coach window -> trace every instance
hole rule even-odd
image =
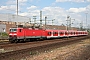
[[[60,32],[60,34],[63,34],[63,32]]]
[[[55,34],[58,34],[56,31]]]
[[[59,34],[57,32],[53,32],[53,34]]]
[[[72,36],[72,31],[71,34]]]
[[[22,29],[20,29],[20,32],[22,32]]]
[[[80,35],[80,32],[79,33]]]
[[[84,32],[83,33],[84,35]]]
[[[65,35],[67,35],[67,32],[65,32]]]

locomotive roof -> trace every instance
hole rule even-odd
[[[33,28],[27,28],[17,27],[13,27],[9,29],[26,29],[37,30],[43,30],[45,29]]]

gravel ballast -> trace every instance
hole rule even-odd
[[[27,60],[89,60],[90,58],[90,39],[85,39],[87,40],[82,40],[81,42],[73,43],[75,44],[68,45],[61,47],[48,51],[42,52],[44,53],[39,53],[31,57],[28,56],[24,59]],[[22,58],[21,60],[23,60]]]

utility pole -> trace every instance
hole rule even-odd
[[[76,19],[71,19],[71,30],[73,30],[72,25],[73,24],[72,20],[76,21],[74,20]]]
[[[55,19],[51,20],[47,20],[47,21],[51,21],[52,23],[52,27],[53,25],[53,23],[55,22],[53,22]]]
[[[17,21],[18,19],[18,0],[17,1]],[[17,29],[18,27],[18,22],[16,22],[17,24]]]
[[[40,11],[40,28],[42,28],[42,11]]]
[[[67,23],[66,29],[68,34],[69,34],[69,32],[70,20],[71,19],[70,16],[67,16],[67,21],[66,19]],[[68,36],[67,34],[67,41],[69,37]]]
[[[67,20],[65,21],[67,21],[67,25],[66,30],[71,30],[72,26],[73,22],[72,24],[72,20],[76,20],[75,19],[71,19],[70,16],[67,16]]]
[[[31,25],[31,18],[29,18],[29,22]]]
[[[34,22],[34,27],[35,29],[36,21],[36,16],[33,16]]]
[[[46,26],[47,22],[46,24],[47,17],[45,17],[45,31],[47,29]]]
[[[83,30],[83,22],[81,22],[80,25],[80,30]]]
[[[70,23],[69,25],[70,17],[71,16],[67,16],[67,21],[66,19],[67,23],[66,29],[68,32],[69,28]]]
[[[34,26],[36,23],[36,16],[33,16],[34,22]]]
[[[71,17],[69,20],[69,30],[71,30]]]
[[[56,19],[53,19],[52,22],[52,27],[53,25],[53,21]]]
[[[18,15],[18,0],[17,1],[17,17]]]
[[[47,26],[47,21],[52,21],[52,27],[53,25],[53,21],[56,19],[51,20],[47,20],[47,16],[45,16],[45,20],[44,19],[43,21],[45,21],[45,25],[45,29],[47,29],[46,24]],[[42,25],[42,20],[41,18],[41,20],[40,23],[41,21],[40,25]]]
[[[88,13],[86,11],[86,31],[88,27],[87,26],[87,15]]]

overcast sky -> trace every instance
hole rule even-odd
[[[66,21],[68,14],[71,18],[73,23],[72,26],[78,26],[79,28],[80,23],[83,23],[84,28],[86,25],[86,14],[87,16],[87,25],[88,25],[90,26],[89,22],[90,23],[89,19],[90,21],[90,0],[18,0],[19,2],[19,15],[24,16],[31,17],[29,18],[33,19],[33,16],[37,16],[37,20],[39,20],[40,10],[42,11],[42,15],[43,15],[42,19],[44,19],[45,16],[47,16],[47,20],[50,20],[55,19],[54,22],[55,25],[59,25],[64,24],[66,25]],[[0,3],[0,13],[5,13],[16,14],[16,0],[1,0]],[[46,23],[48,23],[52,24],[51,23],[50,21],[48,22]],[[75,21],[73,20],[74,18],[75,20]]]

